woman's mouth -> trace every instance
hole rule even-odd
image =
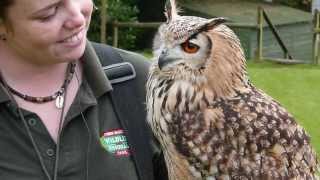
[[[82,29],[82,30],[65,39],[61,41],[59,41],[59,43],[63,43],[64,45],[72,47],[77,46],[80,44],[81,44],[81,43],[84,38],[85,33],[85,29]]]

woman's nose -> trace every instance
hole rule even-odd
[[[65,23],[65,27],[69,29],[72,29],[80,27],[85,25],[86,20],[84,14],[82,12],[81,4],[79,3],[75,3],[71,1],[69,1],[69,3],[66,9],[68,13],[65,15],[67,15]]]

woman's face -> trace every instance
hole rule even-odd
[[[86,40],[86,35],[90,22],[93,6],[92,0],[17,0],[13,5],[9,7],[7,17],[9,25],[5,26],[4,24],[0,25],[0,31],[6,31],[6,40],[4,44],[8,47],[8,50],[18,57],[36,64],[49,64],[63,62],[78,59],[82,56],[85,48]]]

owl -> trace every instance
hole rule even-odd
[[[317,157],[310,143],[310,138],[306,132],[295,120],[293,116],[274,99],[255,87],[248,79],[245,62],[245,57],[239,40],[233,31],[224,24],[225,18],[206,19],[199,17],[179,15],[175,1],[171,0],[166,5],[165,14],[167,18],[167,22],[160,26],[154,41],[154,61],[150,68],[147,85],[147,118],[153,132],[160,144],[164,154],[170,180],[285,180],[289,179],[296,180],[310,180],[317,179],[316,173],[318,169]]]

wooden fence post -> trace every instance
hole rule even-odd
[[[314,22],[313,39],[313,63],[315,64],[319,64],[319,42],[320,38],[319,40],[320,26],[320,14],[318,10],[316,9],[314,13],[313,24]]]
[[[257,45],[256,57],[256,61],[258,61],[258,62],[262,60],[263,52],[263,16],[262,7],[259,6],[258,8],[257,25],[257,31],[258,29],[257,38],[257,44],[258,46]]]
[[[102,0],[101,3],[101,10],[100,15],[101,19],[100,30],[101,30],[100,35],[100,42],[102,43],[106,43],[106,34],[107,28],[106,30],[107,26],[107,0]]]
[[[113,21],[113,47],[118,47],[118,35],[119,31],[118,33],[119,27],[118,26],[118,22],[117,19],[114,23]]]

